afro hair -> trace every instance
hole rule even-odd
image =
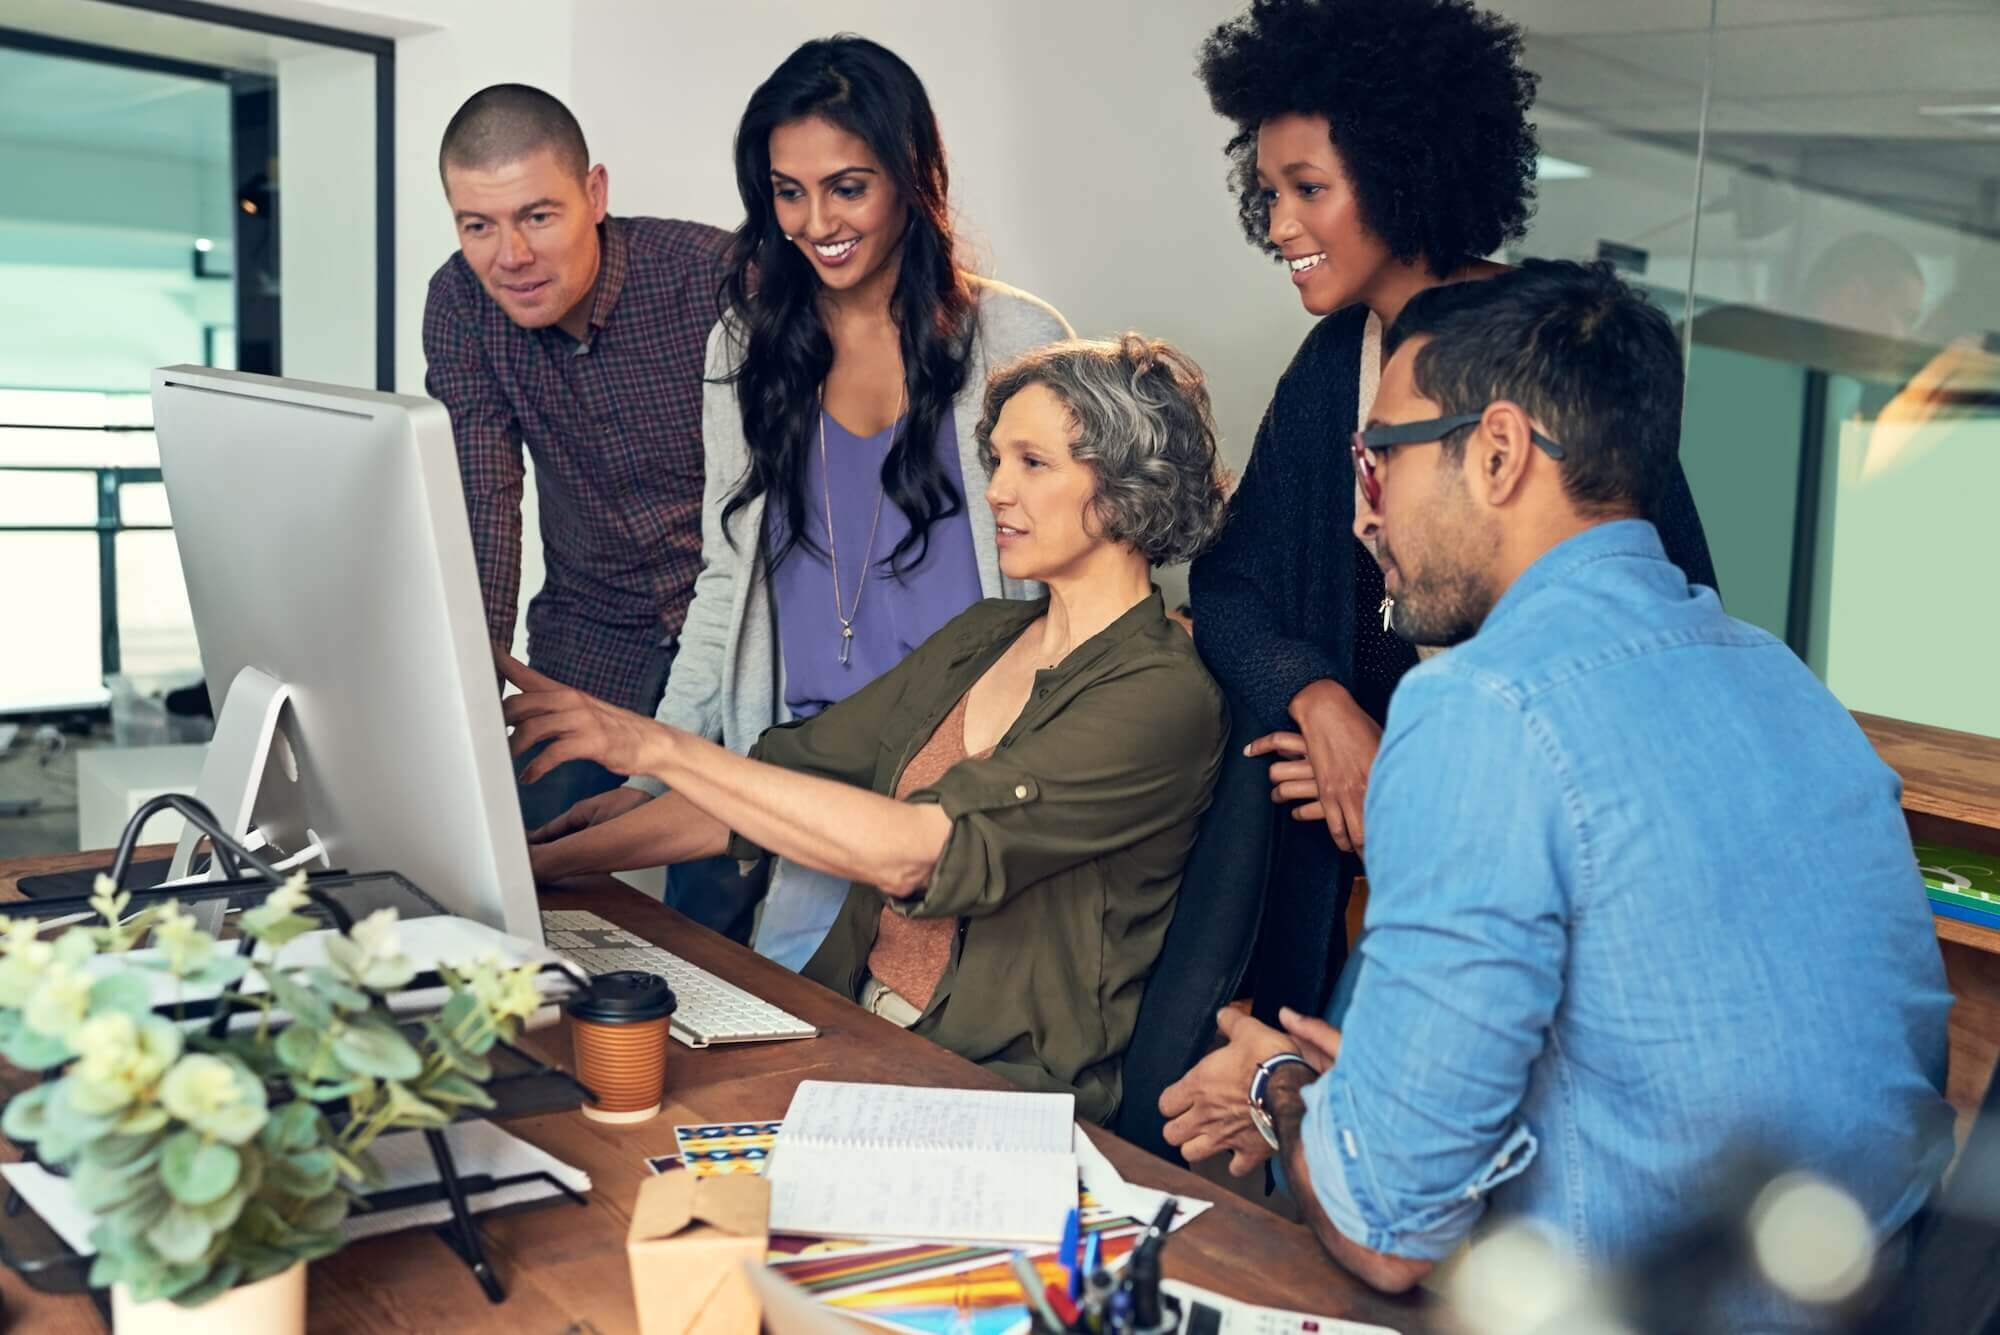
[[[1362,222],[1400,262],[1422,261],[1435,275],[1448,275],[1525,234],[1532,211],[1538,144],[1529,115],[1538,77],[1521,67],[1522,29],[1463,0],[1254,0],[1247,13],[1219,27],[1202,44],[1198,69],[1215,111],[1237,126],[1226,148],[1246,238],[1276,257],[1255,168],[1256,132],[1265,121],[1288,114],[1323,115],[1358,201]]]

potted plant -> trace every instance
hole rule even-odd
[[[488,1051],[540,1004],[534,964],[512,967],[488,959],[443,973],[451,1000],[413,1035],[394,1020],[386,998],[412,981],[417,968],[401,951],[395,910],[382,909],[328,940],[324,966],[276,968],[276,951],[321,923],[304,913],[310,893],[300,872],[239,918],[254,952],[234,954],[171,900],[125,917],[131,897],[100,876],[91,902],[104,921],[44,940],[37,922],[17,918],[0,941],[0,1057],[45,1077],[7,1102],[0,1129],[70,1177],[80,1205],[97,1215],[91,1284],[113,1288],[114,1326],[122,1333],[194,1329],[272,1334],[304,1329],[304,1263],[340,1249],[343,1219],[376,1175],[368,1147],[393,1128],[441,1128],[462,1108],[490,1108]],[[258,1012],[250,1025],[186,1020],[177,999],[184,989],[229,987],[254,970],[264,988],[224,992],[227,1013]],[[172,1017],[155,1010],[159,990],[174,998]]]

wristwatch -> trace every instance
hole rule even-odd
[[[1283,1052],[1266,1059],[1258,1066],[1250,1084],[1248,1098],[1251,1119],[1257,1130],[1273,1151],[1281,1149],[1273,1118],[1264,1102],[1271,1075],[1281,1067],[1292,1064],[1309,1067],[1310,1063],[1297,1053]]]

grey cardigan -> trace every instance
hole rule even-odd
[[[732,321],[727,316],[714,327],[708,342],[703,413],[705,476],[702,523],[703,561],[657,718],[745,754],[767,728],[786,720],[782,659],[761,539],[765,508],[762,496],[740,508],[730,519],[733,547],[723,531],[722,508],[748,470],[749,455],[733,385],[723,382],[741,356]],[[1038,597],[1038,588],[1000,575],[992,514],[980,498],[979,480],[985,476],[974,437],[990,369],[1032,349],[1073,335],[1057,311],[1033,296],[1000,283],[974,277],[978,323],[969,358],[966,381],[953,406],[966,503],[983,597]],[[632,782],[657,795],[664,787],[642,776]]]

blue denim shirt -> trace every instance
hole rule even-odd
[[[1476,637],[1408,673],[1394,696],[1365,807],[1371,893],[1336,1068],[1307,1089],[1304,1147],[1314,1192],[1339,1231],[1373,1250],[1441,1260],[1487,1211],[1534,1219],[1591,1263],[1624,1262],[1712,1204],[1732,1151],[1770,1151],[1844,1185],[1886,1237],[1923,1203],[1951,1154],[1951,1115],[1942,1098],[1949,993],[1899,800],[1900,784],[1837,701],[1778,639],[1724,614],[1712,589],[1688,585],[1647,522],[1597,525],[1546,553],[1503,595]]]

